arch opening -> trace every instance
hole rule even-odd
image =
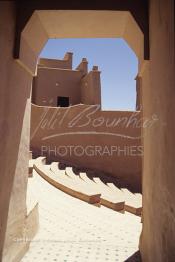
[[[143,63],[143,34],[140,30],[135,21],[129,12],[109,11],[71,11],[35,11],[28,23],[21,34],[20,55],[17,61],[30,75],[35,76],[38,56],[47,40],[50,38],[79,38],[83,37],[86,38],[103,37],[112,38],[117,37],[125,39],[136,54],[139,60],[139,71],[142,67]]]

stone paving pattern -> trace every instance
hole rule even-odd
[[[72,197],[55,188],[38,175],[34,170],[33,178],[29,178],[28,187],[28,206],[32,200],[31,196],[37,199],[39,203],[39,208],[40,226],[37,234],[31,243],[29,250],[21,261],[24,262],[42,262],[46,261],[71,262],[106,262],[104,261],[114,262],[118,261],[122,262],[131,256],[138,250],[138,243],[142,225],[141,222],[141,218],[126,212],[122,214],[109,209],[103,206],[99,207],[94,206],[80,200]]]

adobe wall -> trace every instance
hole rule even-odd
[[[22,237],[25,228],[26,204],[26,194],[28,171],[28,165],[30,121],[30,96],[32,77],[19,63],[13,59],[14,30],[15,26],[15,11],[13,2],[5,1],[0,1],[0,39],[1,45],[0,60],[3,61],[0,65],[1,78],[0,83],[0,132],[1,136],[0,145],[0,167],[1,171],[0,178],[0,261],[6,262],[13,261],[18,257],[18,262],[20,257],[24,254],[28,246],[28,244],[21,245],[14,242],[14,238],[18,237]],[[6,231],[6,241],[3,249],[5,234]],[[2,251],[4,255],[2,260]],[[7,226],[7,233],[6,230],[6,224]]]
[[[154,114],[157,114],[159,120],[150,130],[144,129],[144,162],[143,185],[143,231],[141,236],[140,247],[143,262],[162,262],[175,261],[175,171],[175,88],[174,37],[174,0],[150,0],[150,65],[146,68],[142,78],[143,104],[143,111],[144,115],[149,117]]]
[[[39,61],[39,67],[43,67],[56,68],[68,69],[72,69],[72,59],[73,53],[69,52],[67,53],[66,53],[63,59],[63,60],[56,59],[40,58]]]
[[[82,79],[81,84],[81,102],[82,104],[93,105],[97,104],[101,105],[101,86],[100,75],[100,71],[98,71],[98,67],[93,67],[93,70],[91,71]]]
[[[82,61],[76,69],[76,70],[69,69],[59,68],[60,62],[65,60],[40,59],[40,63],[38,64],[37,73],[33,80],[32,97],[32,102],[37,105],[44,106],[50,106],[57,107],[57,97],[60,96],[65,97],[69,97],[69,101],[70,105],[83,104],[89,104],[87,105],[97,104],[101,105],[101,92],[100,73],[97,66],[93,67],[92,71],[88,72],[87,60],[83,57]]]
[[[69,97],[69,101],[71,105],[77,104],[81,102],[81,94],[80,83],[82,75],[81,71],[75,70],[68,70],[60,69],[48,68],[42,67],[44,68],[38,68],[37,76],[34,78],[34,82],[32,98],[33,102],[38,105],[44,105],[57,106],[57,98],[58,96],[62,96]]]
[[[89,168],[108,173],[114,176],[129,185],[136,190],[141,190],[141,139],[140,112],[110,111],[100,111],[98,106],[77,105],[69,108],[61,108],[43,107],[32,105],[31,118],[31,149],[34,155],[46,155],[50,161],[61,161],[70,163],[70,164]],[[77,150],[70,152],[70,146]],[[86,149],[87,151],[82,151],[82,148]],[[97,150],[100,146],[100,152]]]

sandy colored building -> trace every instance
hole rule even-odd
[[[121,184],[130,188],[135,191],[140,192],[141,188],[142,149],[141,142],[141,125],[140,121],[141,115],[140,111],[101,111],[101,96],[100,73],[97,66],[93,66],[92,71],[88,72],[88,63],[85,57],[75,70],[72,69],[72,63],[73,53],[66,53],[63,60],[40,58],[37,67],[37,73],[34,78],[32,90],[31,130],[31,140],[30,149],[35,157],[46,156],[48,162],[57,161],[79,168],[89,170],[94,170],[95,174],[106,173],[119,179]],[[58,151],[60,147],[65,148],[65,154]],[[50,119],[50,127],[44,124]],[[43,138],[53,136],[53,138],[47,139],[43,142]],[[70,147],[75,148],[70,153]],[[139,93],[136,98],[139,100]]]
[[[66,106],[80,104],[88,104],[90,105],[97,104],[101,105],[101,98],[100,73],[97,66],[93,67],[92,71],[88,72],[88,63],[85,57],[81,62],[76,69],[72,69],[72,61],[73,53],[66,53],[63,60],[40,58],[37,68],[37,74],[34,78],[33,83],[32,102],[37,105],[46,106]]]
[[[174,187],[175,181],[175,166],[174,162],[175,148],[175,123],[174,119],[175,105],[175,93],[174,24],[174,0],[128,1],[105,1],[87,2],[77,1],[70,4],[70,1],[22,1],[0,1],[0,28],[1,56],[0,70],[1,78],[0,89],[1,93],[0,97],[1,147],[0,165],[1,169],[0,180],[0,260],[4,262],[8,261],[20,261],[28,249],[29,243],[24,241],[20,243],[15,242],[13,238],[26,236],[31,238],[36,234],[38,226],[37,204],[33,206],[29,212],[26,206],[26,197],[28,178],[28,166],[30,139],[31,93],[32,80],[36,75],[38,55],[49,38],[71,38],[122,37],[126,40],[137,56],[139,61],[139,70],[138,75],[141,87],[142,115],[144,119],[155,119],[155,123],[148,128],[142,127],[142,141],[144,148],[142,171],[143,212],[142,217],[143,224],[139,247],[141,257],[143,262],[157,262],[174,261],[175,253],[175,221],[174,217],[175,211],[175,191]]]

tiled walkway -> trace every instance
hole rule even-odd
[[[139,217],[128,213],[122,214],[104,207],[99,208],[74,198],[60,191],[49,184],[34,172],[34,177],[29,179],[29,192],[33,194],[38,200],[39,204],[40,226],[38,233],[31,243],[29,251],[22,260],[22,262],[50,262],[54,261],[63,262],[106,262],[104,261],[114,262],[118,261],[123,262],[135,252],[138,250],[138,243],[142,225]]]

